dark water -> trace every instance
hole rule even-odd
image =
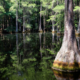
[[[52,69],[51,69],[53,61],[56,55],[56,54],[60,48],[62,43],[62,40],[63,36],[57,36],[56,34],[48,33],[25,33],[27,34],[23,33],[25,34],[1,34],[0,37],[0,80],[60,80],[58,79],[63,80],[63,78],[59,78],[57,77],[63,76],[65,75],[60,75],[56,77],[55,72],[54,73]],[[79,37],[77,38],[78,46],[79,48]],[[65,80],[69,80],[68,75],[67,79],[65,76],[64,78]],[[75,80],[73,76],[71,79],[71,80]],[[80,77],[75,78],[77,79]]]

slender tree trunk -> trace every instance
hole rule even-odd
[[[55,24],[53,20],[52,23],[52,32],[55,32],[55,28],[54,24]]]
[[[21,31],[21,22],[19,22],[19,31]],[[19,10],[21,7],[21,0],[19,0]],[[20,20],[21,19],[21,15],[19,15]]]
[[[39,25],[39,31],[42,32],[42,31],[41,24],[42,26],[41,17],[41,12],[40,14]],[[40,6],[40,11],[42,11],[42,3]]]
[[[54,42],[54,35],[56,34],[52,33],[52,45]]]
[[[75,35],[75,32],[73,20],[73,0],[65,0],[65,24],[64,35],[63,42],[61,48],[57,54],[56,58],[55,59],[53,64],[53,68],[58,70],[65,71],[75,71],[75,69],[80,69],[79,64],[80,66],[79,62],[80,64],[80,55],[77,53],[79,53],[77,47]]]
[[[45,31],[45,14],[44,16],[44,20],[43,18],[44,24],[43,22],[44,26],[44,33]]]
[[[18,31],[18,7],[16,9],[16,34]],[[16,0],[17,7],[18,5],[18,3]]]
[[[23,8],[23,32],[25,32],[25,8]]]
[[[54,20],[52,20],[52,32],[54,33],[55,32],[55,28],[54,24],[55,24]],[[52,15],[55,15],[54,12],[55,11],[52,11]],[[52,8],[53,10],[53,5]]]

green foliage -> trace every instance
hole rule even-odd
[[[16,28],[15,25],[16,27],[16,21],[18,24],[18,31],[21,32],[22,32],[23,28],[24,25],[25,29],[25,32],[32,31],[38,31],[39,27],[40,17],[41,14],[41,26],[43,31],[44,29],[44,25],[45,27],[46,32],[47,30],[52,31],[51,29],[53,29],[50,27],[55,26],[59,28],[59,31],[63,31],[64,26],[63,22],[64,24],[64,6],[65,8],[64,4],[65,4],[63,0],[0,0],[0,18],[1,16],[0,25],[0,29],[1,27],[3,31],[6,30],[4,31],[11,32],[15,32]],[[78,5],[79,0],[78,1],[74,1],[75,6],[74,11],[76,12],[74,18],[74,20],[76,28],[79,26],[77,26],[79,21],[79,20],[77,16],[78,14],[79,16],[78,12],[80,12],[80,8],[79,3]],[[41,9],[40,10],[40,5],[43,8]],[[25,18],[25,21],[23,21],[23,18]],[[53,24],[52,22],[54,21],[55,23]],[[25,25],[22,24],[24,23]]]
[[[54,54],[56,54],[54,50],[46,49],[49,53],[53,55]]]
[[[64,10],[64,5],[57,5],[54,9],[53,7],[53,11],[59,13]]]
[[[46,15],[46,10],[42,11],[40,11],[41,15],[44,15],[42,16]]]
[[[5,8],[4,10],[3,6],[0,6],[0,15],[4,13],[5,13]]]
[[[79,6],[75,6],[74,11],[76,11],[80,12],[80,7]]]

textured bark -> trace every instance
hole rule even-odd
[[[65,24],[64,35],[63,42],[61,48],[57,54],[57,55],[53,64],[53,67],[61,68],[57,70],[59,70],[64,68],[65,69],[71,69],[72,70],[80,68],[80,57],[77,47],[75,35],[75,32],[73,20],[73,0],[65,0]]]

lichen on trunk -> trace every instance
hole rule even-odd
[[[77,45],[75,36],[75,32],[73,20],[73,0],[65,0],[65,26],[64,33],[63,42],[61,48],[57,54],[57,55],[54,61],[53,65],[53,69],[59,70],[62,71],[66,70],[67,71],[74,71],[80,69],[80,56],[78,48],[77,50]]]

